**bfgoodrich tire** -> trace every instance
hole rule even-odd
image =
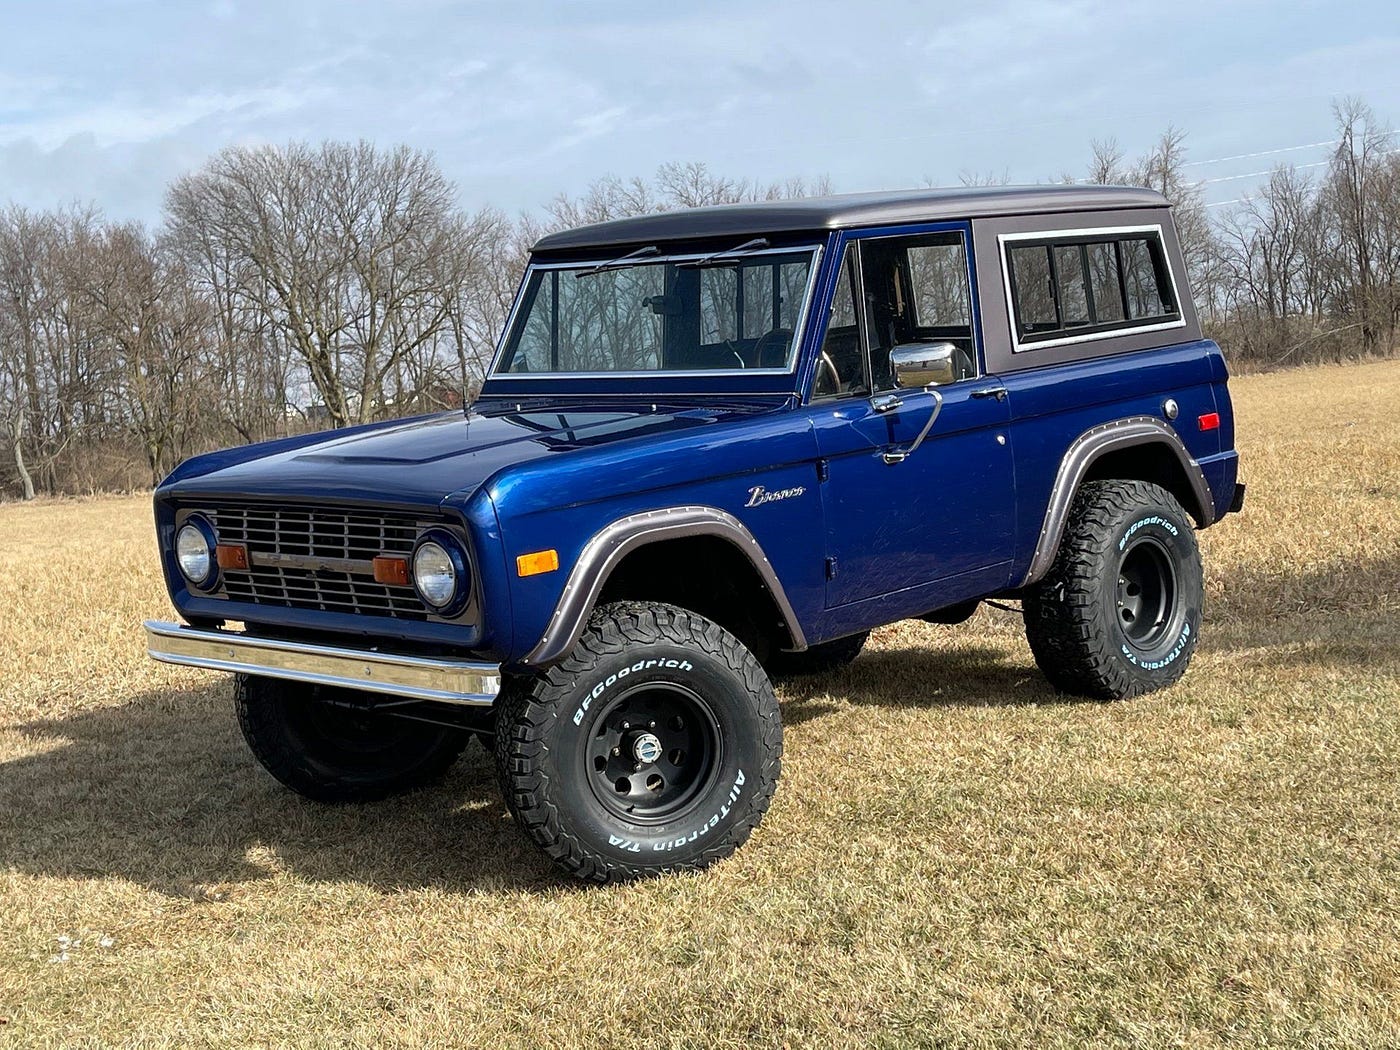
[[[272,776],[302,796],[321,802],[364,802],[378,800],[418,788],[440,778],[457,759],[472,736],[468,731],[407,720],[331,702],[335,697],[353,698],[354,692],[263,677],[240,675],[236,676],[235,703],[240,727],[251,752]]]
[[[1077,495],[1056,559],[1048,574],[1024,595],[1023,610],[1028,641],[1039,667],[1057,690],[1107,700],[1136,696],[1173,684],[1185,673],[1199,637],[1203,594],[1202,567],[1194,530],[1178,501],[1163,488],[1146,482],[1110,480],[1085,483]]]
[[[781,770],[782,732],[777,700],[766,675],[748,650],[729,632],[695,613],[671,606],[619,603],[599,608],[573,651],[562,662],[535,676],[510,678],[497,702],[496,755],[503,793],[521,828],[562,868],[580,879],[608,882],[705,867],[729,855],[746,840],[766,812]]]

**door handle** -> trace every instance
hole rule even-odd
[[[975,389],[969,392],[969,397],[980,399],[994,398],[998,401],[1002,401],[1006,399],[1007,393],[1004,387],[987,387]]]
[[[896,394],[890,393],[877,396],[871,399],[871,406],[873,411],[877,413],[885,413],[901,407],[903,403],[902,399]]]

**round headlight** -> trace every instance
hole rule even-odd
[[[212,575],[214,562],[210,541],[204,529],[194,522],[188,522],[178,530],[175,544],[177,561],[182,572],[191,582],[197,585],[205,583]]]
[[[426,540],[417,547],[413,557],[413,576],[416,589],[425,602],[434,607],[441,609],[451,604],[456,596],[458,585],[458,573],[453,557],[443,545],[433,540]]]

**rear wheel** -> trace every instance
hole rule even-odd
[[[355,703],[356,692],[256,676],[237,675],[234,699],[241,730],[253,755],[277,780],[305,797],[324,802],[361,802],[378,800],[418,788],[441,777],[456,760],[471,738],[469,731],[413,721],[363,709]]]
[[[782,737],[777,701],[767,677],[750,652],[732,634],[695,613],[672,606],[621,603],[600,607],[572,652],[562,662],[537,675],[509,679],[497,703],[496,753],[502,788],[510,809],[526,833],[562,868],[578,878],[606,882],[706,866],[732,853],[761,821],[779,777]]]
[[[1180,503],[1168,491],[1147,482],[1112,480],[1086,483],[1077,495],[1057,557],[1046,577],[1028,589],[1022,605],[1028,640],[1038,665],[1057,690],[1101,699],[1118,699],[1142,694],[1174,683],[1184,674],[1198,640],[1203,598],[1203,573],[1194,531]]]

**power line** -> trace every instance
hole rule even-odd
[[[1200,180],[1191,185],[1198,186],[1250,178],[1260,178],[1273,175],[1275,169],[1259,171],[1238,175]],[[1219,207],[1226,205],[1247,202],[1253,198],[1247,196],[1224,201],[1212,202],[1203,205],[1208,208]],[[1302,165],[1294,165],[1294,170],[1299,170],[1324,166],[1332,163],[1331,159]],[[1378,156],[1382,157],[1400,154],[1400,148],[1380,152]]]
[[[1249,159],[1311,149],[1339,145],[1343,140],[1337,139],[1295,145],[1264,150],[1184,163],[1182,167],[1205,166],[1245,159]],[[1389,137],[1400,132],[1400,128],[1379,133],[1379,137]]]
[[[1303,144],[1211,159],[1187,162],[1183,167],[1202,166],[1228,162],[1243,159],[1249,159],[1339,144],[1340,140],[1329,140],[1325,141]]]
[[[1271,175],[1275,169],[1269,169],[1234,175],[1198,180],[1194,185],[1203,185],[1233,181],[1245,179],[1262,177]],[[1299,165],[1291,166],[1298,170],[1318,167],[1330,164],[1330,159],[1311,163]]]

